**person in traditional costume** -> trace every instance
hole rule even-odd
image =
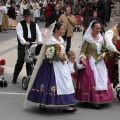
[[[23,16],[24,20],[19,22],[16,27],[17,38],[18,42],[18,46],[17,48],[18,52],[18,56],[14,70],[12,82],[13,84],[17,84],[17,79],[23,67],[25,61],[24,57],[25,59],[25,46],[29,46],[30,48],[31,44],[29,43],[33,42],[37,42],[37,44],[42,44],[42,37],[41,32],[38,25],[34,22],[31,21],[31,18],[29,9],[27,9],[23,11]],[[31,76],[32,73],[32,69],[31,64],[26,62],[26,68],[27,76]]]
[[[5,5],[4,7],[1,1],[0,2],[0,33],[2,31],[6,31],[9,27],[9,22],[7,14],[7,7]]]
[[[80,70],[79,69],[78,78],[76,95],[76,99],[81,102],[93,103],[93,104],[96,109],[100,109],[100,105],[106,103],[112,102],[114,98],[112,88],[110,82],[110,81],[105,63],[104,59],[100,55],[98,58],[98,53],[101,51],[102,47],[104,44],[104,40],[101,34],[100,35],[101,27],[101,26],[99,22],[98,21],[95,21],[91,22],[88,28],[83,37],[83,43],[81,48],[80,57],[80,62],[86,66],[84,69]],[[97,64],[96,61],[99,61]]]
[[[22,2],[21,2],[19,11],[18,18],[18,22],[22,21],[23,19],[23,11],[27,9],[28,9],[27,2],[28,1],[22,0]]]
[[[63,36],[65,32],[64,30],[64,26],[60,23],[53,23],[50,27],[50,31],[53,31],[53,34],[49,35],[52,32],[47,32],[50,33],[46,36],[49,36],[45,39],[48,40],[44,43],[37,61],[35,68],[31,77],[27,91],[27,94],[25,100],[24,108],[26,108],[26,104],[27,100],[32,101],[30,102],[40,103],[40,109],[45,110],[47,110],[46,105],[53,105],[57,106],[62,105],[63,107],[63,111],[66,112],[74,112],[77,110],[76,108],[71,106],[72,104],[73,106],[76,102],[74,89],[71,76],[67,62],[65,59],[65,52],[64,41],[62,37],[60,36]],[[53,57],[51,57],[51,53]]]
[[[106,64],[108,71],[109,76],[111,81],[112,84],[113,82],[113,88],[115,88],[119,82],[119,78],[118,65],[118,59],[120,52],[117,50],[120,50],[120,44],[119,46],[120,42],[119,43],[120,39],[120,23],[118,23],[118,24],[114,26],[114,27],[107,31],[106,30],[105,37],[105,41],[107,46],[110,50],[110,51],[114,52],[109,56],[111,57],[107,60]]]
[[[10,6],[8,10],[9,24],[9,28],[11,29],[15,29],[15,28],[17,24],[16,18],[15,7],[15,1],[11,1],[10,4]],[[9,3],[9,2],[8,1],[8,3]]]
[[[81,69],[85,68],[86,67],[82,64],[77,63],[76,59],[76,55],[74,51],[69,51],[67,54],[68,64],[72,78],[74,87],[76,91],[76,84],[78,76],[78,70]]]

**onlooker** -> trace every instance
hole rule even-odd
[[[98,8],[98,17],[101,18],[102,22],[104,26],[107,26],[105,19],[105,11],[104,4],[103,0],[98,0],[97,4]]]
[[[34,12],[35,22],[40,22],[40,9],[35,3],[33,7]]]
[[[64,14],[62,14],[58,20],[60,22],[62,22],[65,28],[65,36],[64,34],[63,38],[66,42],[66,53],[70,50],[71,46],[71,38],[73,35],[73,30],[75,23],[76,25],[76,20],[75,16],[71,14],[71,7],[67,6],[69,7],[66,7],[66,10]]]
[[[101,27],[101,33],[103,33],[104,32],[105,34],[105,30],[101,20],[97,15],[97,11],[94,11],[93,14],[93,16],[89,18],[88,24],[89,22],[89,24],[94,20],[98,21],[101,25],[102,29]]]
[[[76,1],[72,8],[72,14],[75,15],[81,15],[82,10],[81,12],[81,6],[80,6],[78,1]]]
[[[89,18],[92,17],[93,11],[93,9],[91,3],[86,3],[86,4],[82,12],[83,21],[82,24],[84,28],[83,29],[83,36],[85,32],[89,25],[88,22]]]
[[[45,26],[46,28],[50,26],[50,23],[52,11],[52,6],[51,8],[50,3],[48,3],[48,4],[45,8],[45,19],[46,23]]]
[[[108,23],[110,20],[112,8],[115,6],[111,6],[115,4],[111,1],[113,0],[108,0],[106,1],[108,5]]]
[[[21,2],[19,11],[18,18],[18,22],[22,20],[23,20],[23,11],[27,9],[28,9],[27,2],[25,0],[21,0],[23,1]]]
[[[60,5],[58,4],[56,4],[55,7],[55,11],[52,12],[51,17],[51,23],[49,24],[51,24],[56,21],[57,22],[59,18],[63,13],[60,9]]]
[[[72,14],[76,17],[77,23],[74,28],[74,30],[75,32],[77,28],[77,31],[80,31],[81,19],[81,5],[80,7],[78,0],[77,2],[76,0],[75,5],[73,5],[72,10]]]
[[[0,0],[0,33],[2,31],[6,31],[9,27],[9,22],[7,14],[7,7],[3,5],[3,4]]]

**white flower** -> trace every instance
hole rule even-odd
[[[55,49],[52,45],[51,47],[48,47],[46,53],[46,58],[48,59],[52,59],[54,57]]]

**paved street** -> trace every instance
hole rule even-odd
[[[118,120],[120,117],[120,101],[119,101],[115,99],[112,103],[105,105],[102,106],[101,110],[97,110],[93,109],[91,105],[79,103],[78,101],[77,105],[78,111],[75,113],[70,114],[64,113],[62,111],[62,107],[52,107],[54,106],[48,107],[48,111],[41,111],[38,106],[40,106],[38,104],[34,104],[30,102],[28,103],[27,108],[26,110],[23,109],[23,105],[25,94],[26,91],[22,89],[21,83],[21,79],[26,75],[25,66],[24,67],[19,76],[18,80],[18,84],[14,85],[12,83],[12,76],[17,57],[17,43],[16,34],[15,30],[10,30],[6,32],[8,33],[0,33],[0,59],[4,59],[6,60],[5,71],[5,78],[8,82],[8,87],[6,88],[0,88],[0,120]],[[73,50],[77,53],[81,44],[81,40],[82,32],[76,32],[75,31],[74,36],[72,39],[72,50]],[[107,28],[105,28],[106,30],[110,28],[116,24],[117,23],[113,21],[109,23]],[[43,34],[44,28],[44,22],[40,23],[39,24],[40,28]],[[116,97],[116,93],[114,89],[115,98]]]

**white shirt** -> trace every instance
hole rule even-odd
[[[21,23],[18,23],[16,27],[16,29],[17,35],[19,40],[22,45],[25,45],[26,41],[23,36],[23,29]],[[42,37],[41,32],[38,25],[36,23],[36,38],[37,40],[42,42]],[[31,37],[30,24],[27,23],[28,33],[28,38],[32,38]]]
[[[105,34],[105,37],[106,45],[108,48],[109,49],[114,52],[117,51],[116,47],[113,43],[112,41],[114,34],[112,30],[108,30]],[[118,39],[119,40],[120,40],[119,33],[117,37]],[[117,26],[114,27],[117,31],[116,27]]]
[[[0,12],[2,9],[3,12],[7,14],[7,10],[8,11],[6,6],[1,6],[0,8]]]
[[[40,17],[40,11],[41,10],[38,9],[34,10],[34,17]]]
[[[74,66],[75,62],[70,62],[68,59],[68,64],[70,72],[71,73],[75,73],[75,71]],[[82,64],[80,64],[76,63],[78,69],[82,69],[86,67],[87,66],[85,66]]]

